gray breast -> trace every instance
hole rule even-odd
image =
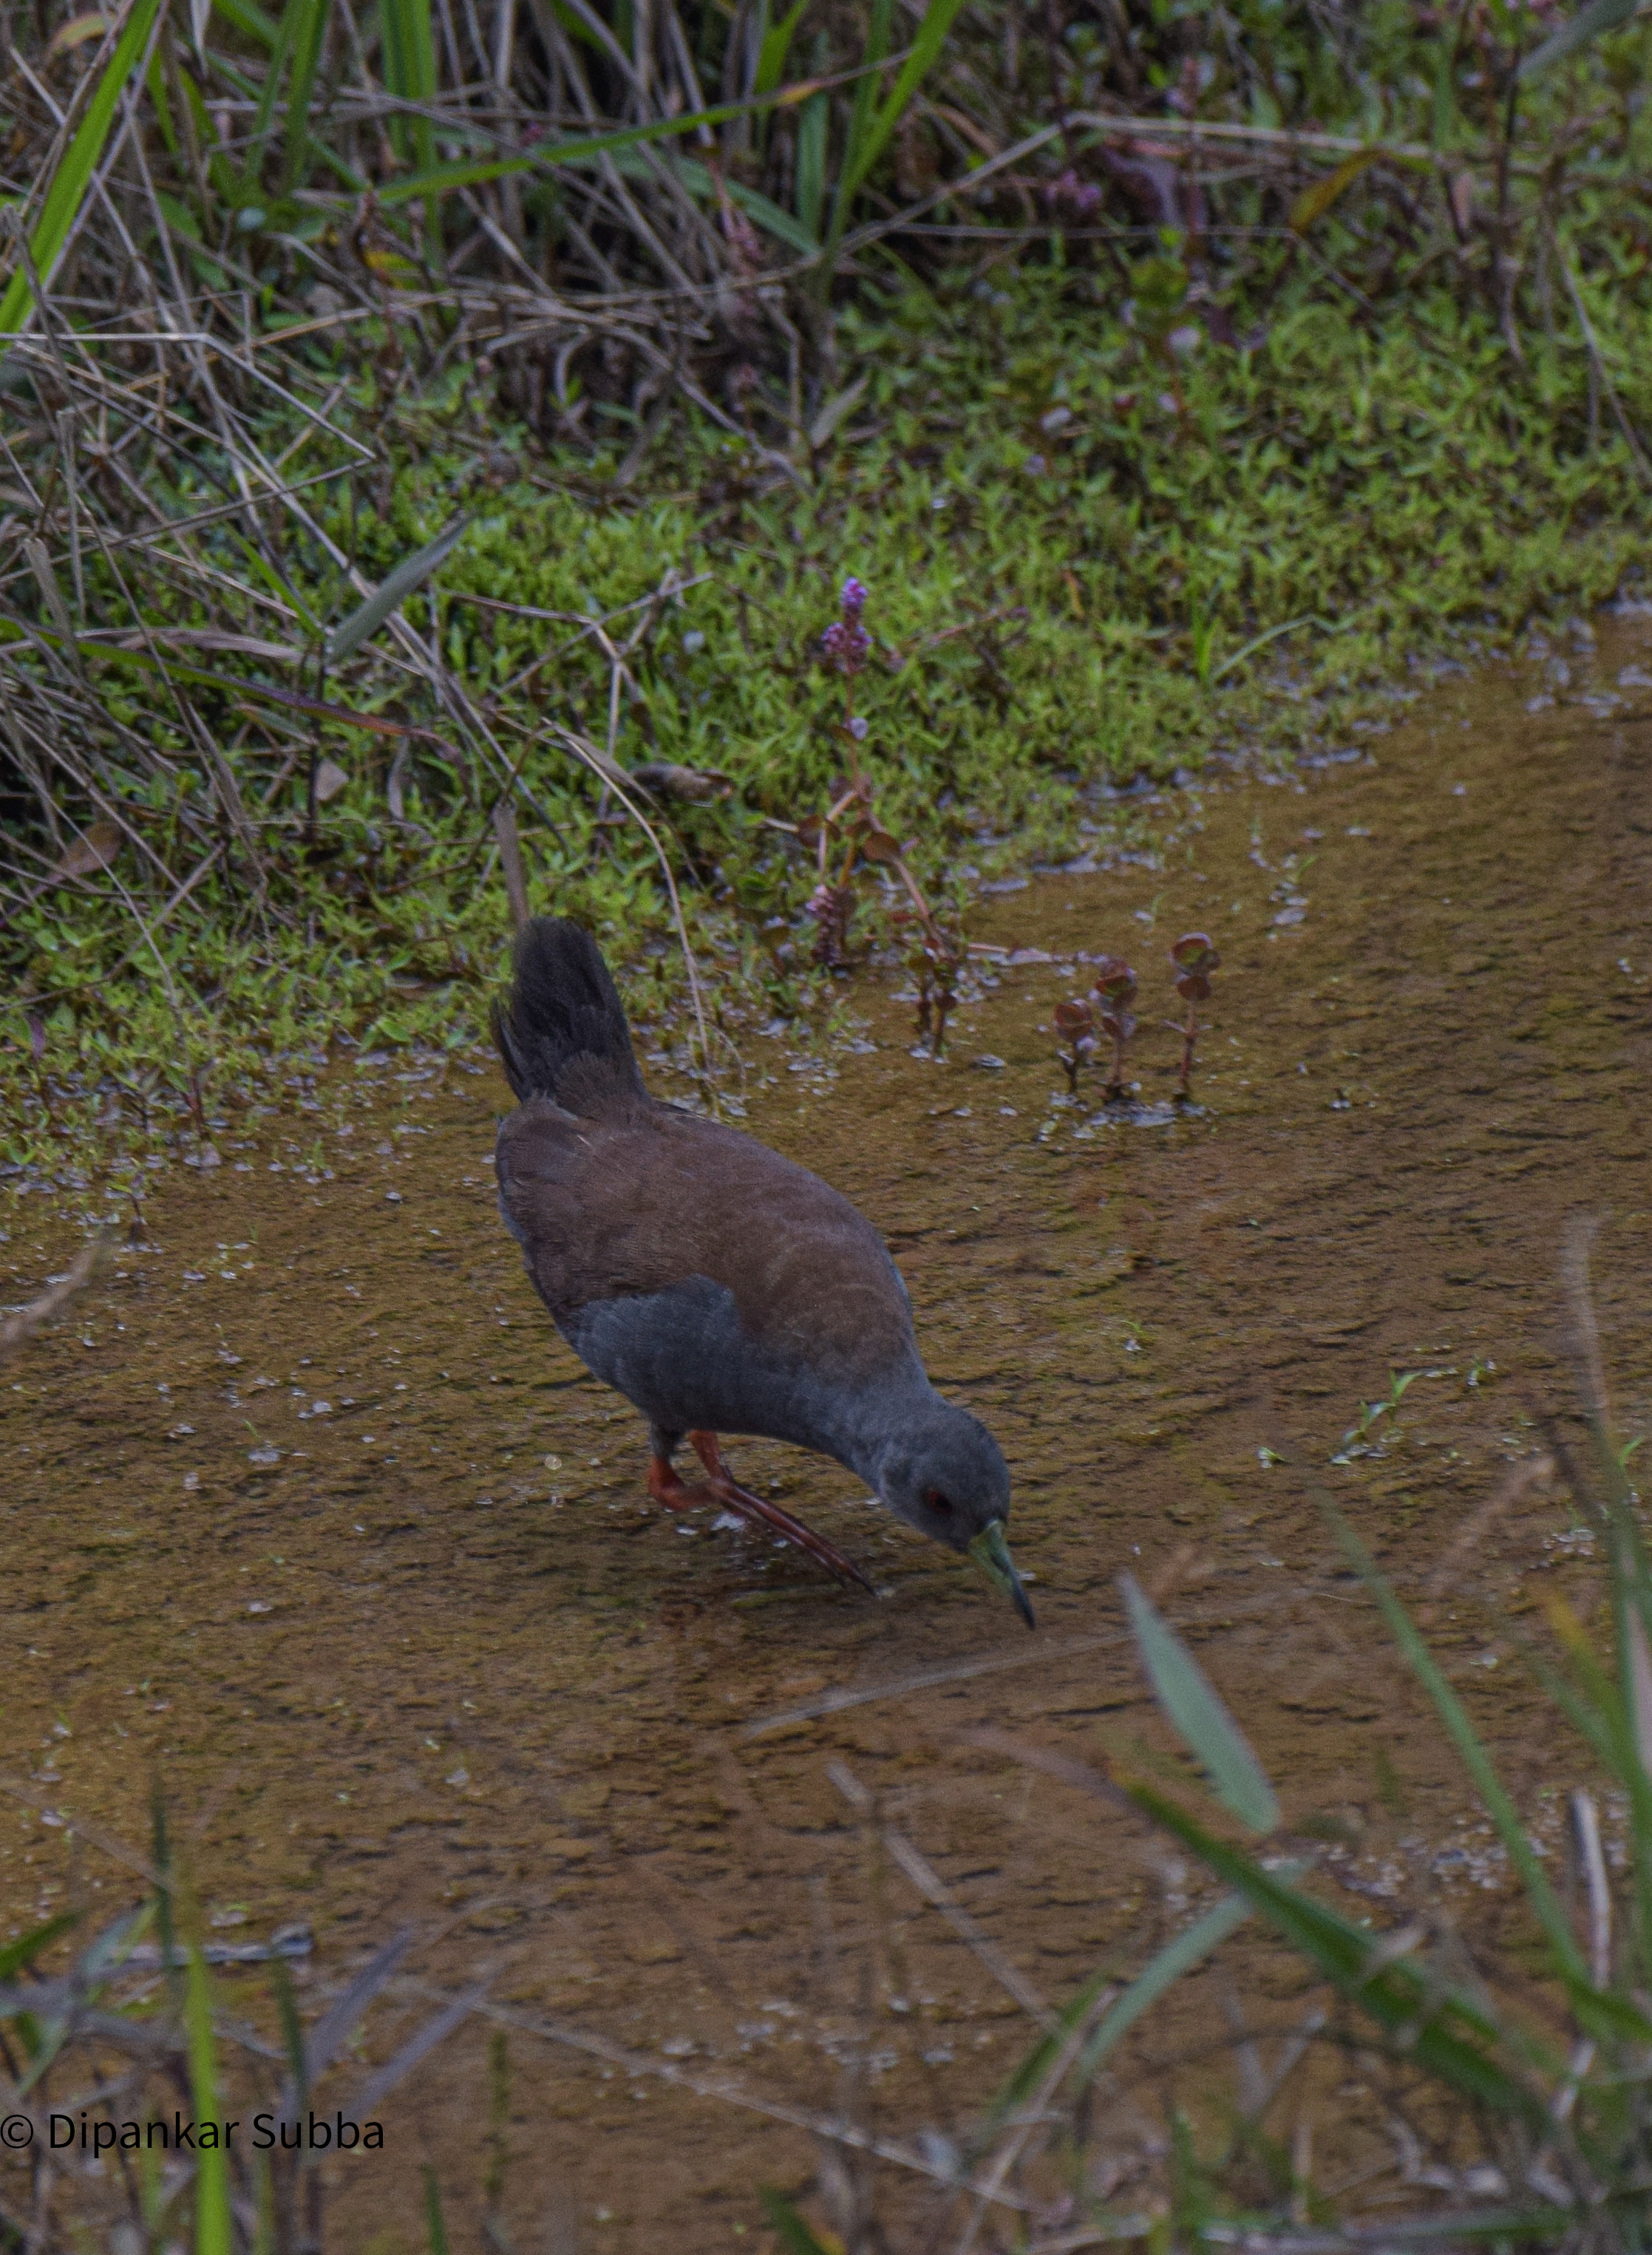
[[[819,1371],[769,1352],[742,1328],[732,1290],[698,1275],[657,1293],[593,1300],[558,1324],[565,1338],[595,1375],[626,1395],[656,1427],[672,1433],[695,1430],[761,1436],[791,1442],[847,1459],[854,1451],[861,1390],[835,1386]]]

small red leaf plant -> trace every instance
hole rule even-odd
[[[1199,1024],[1198,1006],[1211,1000],[1213,991],[1210,975],[1220,966],[1220,955],[1207,935],[1195,931],[1181,937],[1170,950],[1170,960],[1177,970],[1177,992],[1188,1007],[1185,1022],[1166,1022],[1171,1030],[1182,1036],[1183,1046],[1176,1100],[1184,1103],[1191,1101],[1191,1078],[1197,1040],[1201,1031],[1209,1029]]]
[[[1057,1060],[1066,1076],[1069,1095],[1077,1098],[1080,1070],[1097,1054],[1102,1036],[1112,1042],[1112,1054],[1103,1100],[1114,1104],[1128,1101],[1131,1088],[1126,1078],[1125,1051],[1138,1029],[1134,1009],[1137,987],[1136,973],[1123,959],[1107,955],[1097,966],[1090,995],[1058,1003],[1054,1013],[1055,1028],[1069,1046],[1057,1050]],[[1183,1041],[1176,1101],[1191,1102],[1191,1079],[1198,1036],[1207,1029],[1198,1022],[1198,1006],[1212,998],[1211,975],[1220,965],[1220,954],[1207,935],[1196,931],[1181,937],[1170,950],[1177,994],[1187,1006],[1186,1020],[1164,1022]]]
[[[1070,1098],[1077,1098],[1079,1071],[1095,1051],[1095,1017],[1088,1000],[1073,1000],[1058,1003],[1054,1014],[1055,1029],[1070,1044],[1068,1049],[1057,1050],[1057,1061],[1065,1073]]]
[[[1124,1077],[1125,1049],[1138,1028],[1132,1007],[1136,994],[1136,973],[1122,958],[1107,955],[1097,967],[1093,991],[1097,1005],[1097,1021],[1101,1032],[1111,1038],[1114,1047],[1108,1078],[1104,1090],[1104,1101],[1123,1101],[1130,1092]]]
[[[826,970],[848,968],[848,931],[854,907],[853,879],[859,867],[887,868],[900,882],[907,899],[895,917],[910,937],[910,966],[917,982],[917,1033],[936,1059],[943,1056],[947,1022],[957,1003],[959,978],[969,952],[961,931],[946,930],[910,871],[906,857],[915,841],[903,846],[884,827],[874,810],[874,784],[861,765],[859,748],[868,732],[868,723],[854,712],[854,681],[866,664],[872,643],[862,622],[868,590],[852,576],[840,592],[840,615],[821,636],[821,655],[844,684],[844,714],[839,725],[846,742],[847,774],[835,779],[832,803],[822,815],[806,817],[797,825],[799,841],[817,856],[818,882],[805,909],[817,924],[814,959]]]
[[[1107,956],[1097,966],[1094,983],[1088,997],[1059,1003],[1055,1013],[1055,1027],[1070,1043],[1069,1050],[1057,1051],[1057,1058],[1066,1075],[1070,1094],[1077,1096],[1079,1074],[1084,1064],[1096,1053],[1099,1036],[1106,1036],[1113,1043],[1110,1070],[1104,1091],[1104,1101],[1119,1102],[1128,1099],[1130,1088],[1125,1078],[1124,1052],[1138,1025],[1131,1007],[1136,994],[1136,973],[1123,958]]]

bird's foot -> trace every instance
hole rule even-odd
[[[730,1510],[750,1521],[767,1526],[801,1549],[841,1582],[856,1585],[874,1595],[874,1586],[857,1565],[828,1540],[812,1531],[778,1506],[746,1490],[733,1478],[723,1463],[716,1434],[692,1430],[686,1436],[706,1470],[709,1493]],[[650,1486],[654,1492],[654,1475],[650,1472]],[[695,1491],[683,1490],[685,1495],[694,1496]]]
[[[651,1458],[647,1480],[648,1492],[657,1502],[672,1510],[689,1509],[717,1500],[710,1487],[703,1484],[692,1486],[683,1481],[667,1458],[657,1454]]]

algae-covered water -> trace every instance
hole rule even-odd
[[[1488,1831],[1283,1451],[1311,1458],[1415,1602],[1541,1838],[1581,1765],[1516,1661],[1517,1619],[1557,1583],[1586,1606],[1595,1568],[1540,1465],[1536,1410],[1568,1404],[1554,1272],[1566,1217],[1599,1214],[1599,1307],[1625,1430],[1644,1425],[1652,1381],[1648,1310],[1652,663],[1627,621],[1576,653],[1560,699],[1535,666],[1438,687],[1340,758],[1291,778],[1227,777],[1170,802],[1156,864],[1049,876],[982,905],[972,931],[1010,952],[961,1017],[945,1066],[910,1057],[910,1008],[863,980],[864,1044],[829,1068],[753,1041],[746,1125],[854,1197],[885,1233],[910,1283],[932,1374],[994,1425],[1016,1479],[1013,1541],[1040,1612],[1036,1640],[967,1566],[898,1530],[843,1471],[770,1444],[735,1444],[733,1463],[866,1563],[882,1596],[847,1595],[792,1551],[649,1503],[641,1423],[583,1373],[550,1328],[495,1212],[489,1154],[503,1085],[488,1072],[400,1073],[308,1135],[286,1126],[151,1204],[116,1273],[5,1373],[0,1939],[74,1897],[117,1907],[138,1885],[105,1848],[144,1849],[157,1773],[215,1930],[234,1942],[308,1927],[301,1982],[316,2002],[404,1924],[418,1939],[362,2040],[363,2062],[385,2059],[441,1997],[475,1988],[477,2009],[384,2103],[388,2151],[330,2163],[354,2225],[417,2245],[425,2163],[463,2214],[488,2167],[488,2037],[509,2031],[510,2149],[501,2212],[513,2244],[731,2247],[763,2228],[756,2185],[800,2182],[817,2159],[806,2123],[840,2109],[918,2161],[921,2130],[954,2138],[1036,2033],[1029,1996],[1059,2004],[1111,1952],[1125,1971],[1205,1898],[1187,1871],[1107,1812],[969,1742],[982,1723],[1075,1753],[1163,1738],[1125,1638],[1114,1577],[1131,1569],[1191,1636],[1305,1830],[1374,1916],[1421,1892],[1493,1934],[1513,1906]],[[1139,970],[1142,1099],[1171,1089],[1170,941],[1199,926],[1223,952],[1190,1116],[1121,1128],[1062,1103],[1050,1015],[1109,951]],[[68,1240],[15,1205],[7,1253],[18,1300],[64,1266]],[[857,1783],[928,1865],[949,1918],[868,1826]],[[1216,1971],[1178,1999],[1177,2041],[1220,2031]],[[1419,1372],[1393,1414],[1364,1419],[1398,1372]],[[223,1977],[256,2019],[259,1974]],[[1016,1997],[961,1926],[1009,1960]],[[1135,2069],[1175,2048],[1149,2025]]]

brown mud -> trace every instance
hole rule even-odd
[[[885,2139],[959,2134],[1036,2033],[1020,2004],[872,1839],[848,1795],[858,1779],[1030,1987],[1058,2005],[1110,1954],[1126,1971],[1210,1896],[1192,1874],[1107,1810],[967,1743],[982,1724],[1071,1751],[1163,1738],[1123,1634],[1114,1577],[1131,1568],[1189,1633],[1280,1786],[1293,1828],[1339,1839],[1330,1865],[1381,1920],[1423,1893],[1493,1935],[1520,1922],[1488,1830],[1295,1473],[1271,1451],[1299,1448],[1416,1602],[1538,1836],[1559,1841],[1561,1795],[1584,1769],[1516,1656],[1550,1586],[1587,1605],[1594,1568],[1554,1485],[1486,1508],[1537,1444],[1527,1403],[1567,1404],[1554,1275],[1565,1218],[1600,1213],[1599,1309],[1622,1427],[1641,1430],[1652,1399],[1648,1308],[1652,691],[1630,626],[1612,624],[1558,705],[1530,669],[1439,686],[1354,758],[1281,781],[1225,781],[1172,808],[1160,865],[1047,877],[983,909],[976,935],[1054,959],[1003,968],[961,1015],[944,1067],[910,1057],[910,1008],[864,980],[870,1050],[826,1068],[752,1041],[749,1128],[828,1176],[884,1229],[910,1282],[932,1374],[995,1426],[1016,1477],[1013,1542],[1040,1612],[1036,1640],[967,1566],[908,1539],[840,1470],[770,1444],[735,1444],[733,1462],[868,1564],[881,1601],[841,1593],[793,1552],[649,1504],[641,1423],[580,1372],[535,1302],[493,1205],[489,1150],[503,1088],[492,1075],[399,1076],[322,1142],[289,1133],[151,1204],[145,1244],[5,1372],[0,1624],[8,1798],[0,1799],[0,1942],[82,1889],[95,1912],[138,1884],[55,1819],[143,1848],[155,1774],[225,1940],[308,1924],[317,1999],[397,1926],[418,1929],[410,1972],[369,2018],[365,2057],[383,2061],[443,1996],[485,1983],[484,2006],[384,2104],[388,2151],[333,2166],[352,2240],[422,2245],[420,2167],[435,2165],[466,2247],[487,2162],[488,2035],[507,2027],[512,2080],[503,2230],[515,2248],[761,2245],[760,2182],[800,2185],[819,2160],[803,2121],[848,2107]],[[1195,1083],[1201,1113],[1159,1128],[1113,1127],[1058,1105],[1051,1010],[1087,984],[1077,954],[1127,953],[1142,978],[1135,1070],[1151,1101],[1172,1085],[1170,941],[1205,927],[1224,954]],[[1217,1972],[1201,1972],[1134,2048],[1123,2080],[1224,2031]],[[17,1205],[7,1253],[18,1299],[65,1260]],[[1420,1371],[1396,1413],[1339,1445],[1397,1371]],[[1301,1993],[1289,1967],[1228,1951],[1276,2002]],[[256,2014],[262,1976],[223,1977]],[[686,2085],[736,2080],[749,2107]]]

